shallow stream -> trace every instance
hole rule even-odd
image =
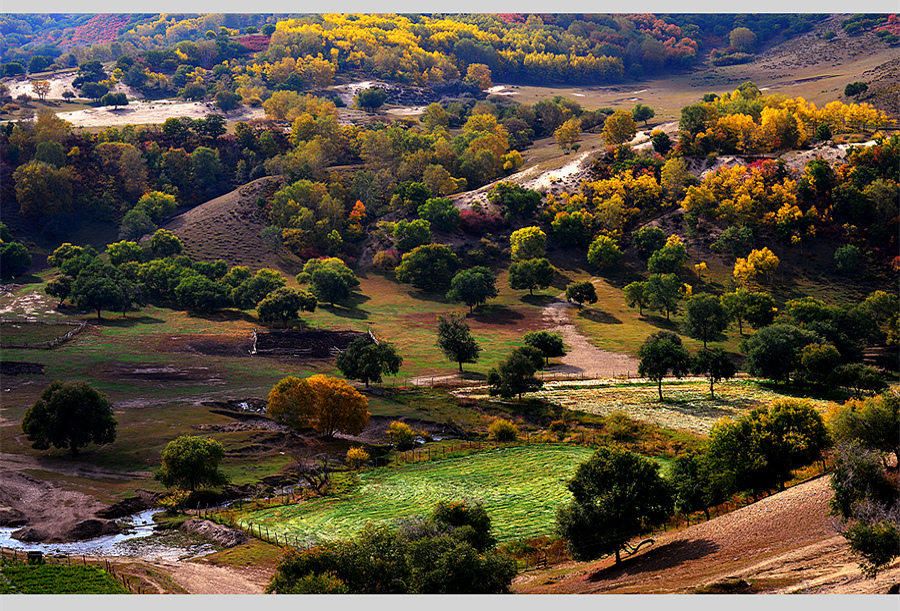
[[[179,530],[157,530],[153,517],[161,509],[150,509],[123,518],[118,522],[125,529],[122,533],[103,536],[88,540],[64,543],[45,543],[23,542],[12,538],[11,533],[18,529],[9,527],[0,528],[0,547],[22,551],[42,551],[45,555],[96,556],[126,557],[150,560],[175,561],[200,557],[217,551],[219,548],[204,540],[186,534]]]

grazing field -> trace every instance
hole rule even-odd
[[[103,569],[93,566],[26,565],[22,564],[12,564],[1,567],[0,571],[9,583],[0,582],[0,594],[127,594],[128,591]]]
[[[593,385],[582,382],[549,382],[534,395],[573,410],[605,416],[620,411],[634,419],[651,423],[666,428],[706,435],[714,423],[722,417],[738,417],[754,408],[791,395],[782,394],[777,387],[750,380],[734,380],[715,384],[715,399],[709,396],[709,381],[705,378],[691,378],[680,381],[670,380],[663,384],[664,402],[659,402],[656,382],[645,381],[628,383],[598,380]],[[829,403],[825,400],[809,399],[818,408],[823,412]]]
[[[2,322],[0,326],[0,345],[4,348],[14,345],[19,345],[48,342],[65,335],[77,328],[69,324],[38,324],[19,322]]]
[[[319,498],[299,504],[276,507],[241,515],[240,520],[245,526],[250,522],[307,542],[351,536],[367,523],[389,521],[400,518],[426,515],[440,499],[481,501],[492,519],[495,536],[501,541],[530,536],[546,535],[552,532],[556,508],[571,499],[564,483],[572,476],[576,467],[593,453],[593,448],[557,445],[532,445],[501,448],[464,456],[399,467],[377,469],[359,474],[359,488],[348,494],[336,497]]]

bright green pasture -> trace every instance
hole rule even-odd
[[[359,487],[347,495],[314,499],[300,504],[275,507],[242,515],[240,519],[245,526],[250,522],[268,527],[270,531],[308,541],[351,536],[368,523],[390,521],[405,517],[427,515],[440,499],[481,501],[491,518],[495,535],[500,540],[550,534],[553,529],[556,508],[572,498],[564,484],[574,473],[576,467],[593,453],[592,448],[560,445],[532,445],[507,447],[458,457],[398,467],[377,469],[359,474]]]
[[[96,566],[73,566],[12,564],[2,567],[0,571],[9,583],[0,583],[0,593],[7,594],[19,593],[24,594],[125,594],[129,593],[106,571]]]

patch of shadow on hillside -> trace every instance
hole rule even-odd
[[[95,319],[90,320],[92,323],[107,327],[130,328],[138,325],[149,324],[160,324],[165,322],[164,320],[150,316],[132,316],[130,317],[108,318],[102,318],[99,322]]]
[[[505,325],[516,324],[520,321],[525,318],[523,314],[505,306],[482,306],[480,310],[467,314],[467,317],[483,323],[497,325]]]
[[[319,303],[318,307],[323,310],[327,311],[338,317],[361,320],[369,319],[369,312],[355,307],[347,307],[337,304]]]
[[[558,299],[556,297],[547,295],[531,295],[527,294],[522,296],[520,300],[525,303],[535,306],[546,306],[554,302]]]
[[[624,324],[621,320],[610,314],[601,310],[585,309],[580,312],[579,316],[600,324]]]
[[[587,580],[591,582],[612,581],[629,576],[639,575],[643,573],[672,569],[686,562],[704,557],[719,550],[719,544],[707,539],[697,539],[693,540],[678,540],[650,548],[647,552],[623,560],[620,564],[602,568],[588,576]]]

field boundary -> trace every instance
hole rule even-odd
[[[10,344],[4,347],[7,349],[51,349],[69,341],[85,330],[89,324],[86,320],[80,323],[64,321],[47,322],[43,321],[31,321],[1,318],[0,323],[5,324],[46,325],[66,325],[77,327],[63,335],[48,341],[42,342],[26,342],[19,344]]]

